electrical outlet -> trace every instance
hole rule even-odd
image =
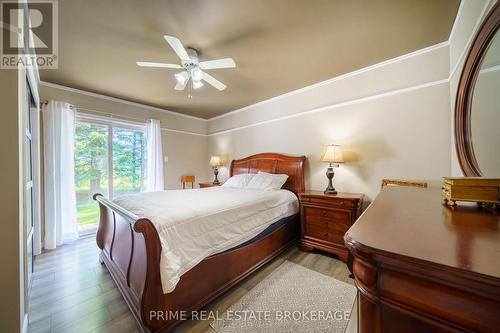
[[[165,163],[169,161],[169,160],[168,156],[164,156],[164,161]]]

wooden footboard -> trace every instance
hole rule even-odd
[[[299,221],[298,214],[289,222],[259,240],[242,247],[208,257],[182,276],[180,281],[173,292],[166,294],[162,292],[159,267],[160,262],[161,246],[158,234],[150,220],[136,217],[97,193],[93,198],[99,202],[100,212],[100,220],[96,240],[101,251],[101,259],[108,269],[134,315],[139,329],[144,332],[167,332],[181,322],[181,313],[189,317],[193,311],[199,310],[241,280],[289,247],[297,240],[299,229]],[[171,315],[161,318],[158,313]],[[178,319],[172,318],[176,314],[180,315]]]
[[[144,332],[167,332],[182,321],[174,316],[183,313],[189,318],[193,311],[199,310],[241,280],[278,255],[298,239],[299,231],[299,213],[290,221],[258,240],[244,246],[208,257],[183,275],[173,292],[163,295],[159,270],[161,246],[158,234],[150,220],[137,217],[96,193],[93,198],[99,202],[100,210],[100,219],[96,242],[101,250],[101,259],[107,267],[135,317],[139,329]],[[304,191],[304,156],[290,156],[273,153],[263,153],[232,161],[230,171],[230,176],[238,174],[263,172],[288,175],[287,182],[281,187],[297,194]],[[167,318],[158,317],[158,312],[172,314]]]

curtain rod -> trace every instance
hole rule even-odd
[[[72,105],[70,104],[71,108],[77,111],[80,110],[87,111],[90,113],[81,112],[83,114],[93,115],[91,113],[99,114],[107,118],[126,121],[129,119],[128,121],[133,122],[139,123],[144,126],[149,118],[140,118],[132,117],[124,115],[119,115],[109,112],[93,109],[87,108],[82,106]],[[201,136],[206,136],[206,134],[202,134],[194,132],[173,129],[160,126],[161,130],[172,132],[181,133],[190,135]],[[48,100],[40,103],[41,106],[48,104]],[[163,123],[160,119],[160,124]]]
[[[108,112],[84,107],[75,105],[68,103],[69,104],[70,104],[70,108],[77,110],[75,111],[81,110],[90,112],[100,114],[109,118],[114,118],[119,120],[125,118],[129,119],[133,121],[139,122],[143,124],[147,122],[147,118],[137,118],[124,115],[118,115],[111,112]],[[47,105],[49,101],[45,101],[40,103],[41,107],[43,105]]]
[[[42,105],[47,105],[48,103],[48,101],[41,101],[40,103],[40,107],[44,106]],[[67,104],[70,104],[70,108],[72,108],[72,110],[75,106],[69,103]]]
[[[99,114],[105,116],[105,117],[119,120],[122,119],[128,119],[132,121],[138,122],[144,125],[147,121],[147,119],[143,118],[129,117],[131,116],[121,115],[117,115],[113,113],[109,112],[92,109],[78,106],[73,106],[74,109],[79,110],[86,111]]]

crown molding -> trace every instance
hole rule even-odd
[[[209,121],[207,119],[201,118],[172,111],[140,103],[130,101],[123,99],[92,92],[70,87],[48,82],[44,81],[40,81],[40,85],[57,89],[70,92],[76,93],[88,96],[107,100],[124,104],[131,106],[142,108],[154,111],[160,112],[171,115],[190,119],[205,122]]]
[[[450,79],[446,78],[444,79],[438,80],[403,88],[375,94],[342,102],[336,103],[322,107],[312,109],[292,114],[250,124],[210,133],[206,136],[214,136],[228,133],[244,129],[258,126],[275,122],[284,120],[327,111],[334,109],[381,98],[392,96],[408,92],[448,83]]]
[[[108,100],[177,116],[204,122],[208,122],[216,120],[242,112],[260,106],[311,90],[316,88],[352,77],[424,54],[438,50],[445,47],[449,47],[451,40],[455,34],[457,24],[463,13],[464,4],[468,0],[461,0],[448,40],[425,48],[421,49],[375,64],[298,89],[271,98],[207,119],[188,115],[118,98],[69,87],[48,82],[40,81],[41,85],[76,93]],[[169,130],[181,133],[192,134],[203,136],[212,136],[226,133],[287,119],[301,116],[306,114],[320,112],[339,107],[353,104],[369,100],[398,94],[439,84],[448,83],[457,70],[465,55],[468,48],[486,10],[491,0],[487,0],[478,19],[471,35],[453,69],[447,78],[404,88],[354,99],[314,109],[304,111],[290,115],[271,119],[251,124],[206,134],[188,132],[173,130]]]
[[[395,63],[399,62],[424,54],[449,46],[449,40],[444,42],[421,49],[378,63],[338,76],[295,90],[258,102],[224,114],[207,119],[211,121],[219,119],[245,111],[250,109],[286,98],[295,95],[338,81],[352,77]]]
[[[214,136],[260,125],[291,118],[297,117],[311,113],[324,111],[338,107],[378,98],[389,96],[409,91],[423,88],[439,84],[449,83],[451,79],[457,70],[465,55],[487,9],[492,0],[487,0],[484,5],[471,34],[465,46],[452,71],[450,71],[448,77],[444,79],[382,93],[355,99],[319,108],[300,112],[292,115],[275,118],[255,123],[209,133],[208,136]],[[463,9],[467,0],[461,0],[448,40],[444,42],[422,49],[376,64],[324,81],[265,100],[209,119],[208,121],[216,120],[234,114],[287,97],[333,82],[347,78],[401,61],[433,51],[443,47],[449,47],[451,41],[456,31],[456,27],[463,13]],[[500,66],[495,66],[484,70],[481,72],[488,72],[500,69]]]

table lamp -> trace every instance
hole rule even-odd
[[[333,167],[339,167],[339,163],[344,163],[341,150],[339,145],[332,144],[327,146],[326,145],[326,149],[321,159],[322,162],[328,162],[329,166],[326,172],[326,175],[328,179],[328,185],[324,192],[326,194],[336,194],[337,192],[333,186],[332,181],[334,174]]]
[[[209,165],[213,168],[214,172],[215,178],[213,182],[214,185],[220,185],[220,183],[218,179],[218,167],[222,165],[221,160],[219,156],[212,156],[210,160]]]

